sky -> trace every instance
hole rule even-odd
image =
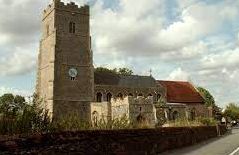
[[[94,66],[111,68],[118,67],[127,67],[133,70],[135,74],[142,75],[150,75],[150,69],[154,78],[160,80],[172,80],[189,81],[196,86],[202,86],[209,90],[214,97],[218,105],[222,107],[231,102],[239,103],[239,0],[73,0],[79,5],[89,4],[91,11],[91,32],[94,56]],[[41,15],[43,10],[50,2],[50,0],[0,0],[0,95],[9,92],[26,96],[30,95],[34,92],[36,77],[37,61],[37,57],[39,50],[39,41],[41,37]],[[70,2],[66,0],[61,1]]]

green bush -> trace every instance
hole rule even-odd
[[[197,118],[198,121],[199,122],[203,125],[210,126],[216,125],[217,123],[217,121],[215,119],[211,118],[204,117],[201,117]]]
[[[194,120],[189,120],[185,118],[178,119],[173,121],[167,121],[167,125],[171,127],[178,127],[193,126],[212,126],[217,124],[217,121],[216,120],[212,118],[203,117],[199,117]]]
[[[45,112],[40,106],[42,102],[35,94],[32,103],[21,106],[21,110],[14,113],[9,113],[9,111],[0,113],[0,135],[28,134],[37,133],[42,133],[58,131],[68,131],[91,130],[110,130],[119,129],[146,128],[150,128],[150,127],[146,119],[139,117],[136,122],[131,122],[126,115],[119,118],[115,118],[111,120],[103,119],[98,120],[95,122],[87,122],[80,119],[79,115],[69,115],[60,119],[56,121],[51,121],[46,110]],[[177,126],[175,127],[184,126],[205,126],[216,125],[217,122],[213,118],[208,118],[198,117],[194,121],[190,121],[185,118],[178,119],[174,121],[169,121],[166,123],[170,126]]]
[[[195,126],[200,126],[201,124],[201,123],[195,120],[193,121],[191,121],[185,118],[179,118],[181,119],[177,119],[173,121],[167,121],[168,126],[171,127],[180,127]]]
[[[96,122],[87,122],[79,119],[80,117],[76,115],[69,115],[67,116],[62,118],[52,123],[52,129],[55,131],[70,131],[89,130],[104,130],[123,129],[128,129],[133,127],[129,121],[128,117],[124,116],[120,118],[116,118],[111,120],[101,119]]]
[[[97,122],[97,124],[93,126],[93,129],[109,129],[107,130],[111,129],[109,130],[114,129],[127,129],[132,128],[132,126],[130,122],[128,117],[125,115],[119,118],[116,118],[111,120],[101,119]]]
[[[41,99],[40,101],[36,94],[34,95],[32,103],[23,103],[21,106],[20,110],[14,112],[14,113],[7,111],[1,111],[0,116],[0,133],[1,135],[8,134],[6,135],[21,134],[29,134],[39,132],[49,132],[50,126],[50,118],[48,117],[48,113],[41,108],[39,108],[41,103]],[[19,97],[14,97],[19,100],[23,100],[23,99]]]
[[[40,132],[48,132],[48,131],[50,124],[50,120],[47,115],[47,113],[43,113],[43,111],[38,111],[34,110],[31,106],[27,107],[26,107],[22,113],[14,117],[10,117],[7,115],[2,115],[2,117],[0,119],[0,134],[6,134],[10,135],[17,134],[24,134]]]
[[[80,118],[80,117],[76,115],[68,115],[68,116],[60,118],[59,119],[52,122],[50,127],[51,127],[50,131],[74,131],[83,130],[87,130],[91,128],[91,124],[88,122],[84,121],[78,118]]]

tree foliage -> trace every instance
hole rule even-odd
[[[119,68],[118,70],[118,74],[123,75],[132,75],[133,73],[134,72],[130,69],[126,68]]]
[[[16,113],[22,112],[24,107],[25,107],[26,103],[25,98],[19,95],[14,96],[13,94],[5,94],[0,97],[0,113],[7,115],[11,115],[13,116],[18,114]]]
[[[103,72],[116,74],[121,75],[126,75],[124,76],[131,75],[133,74],[133,72],[131,69],[125,68],[118,68],[110,69],[103,67],[97,67],[95,70],[95,72]]]
[[[206,89],[202,87],[198,87],[197,89],[203,97],[205,102],[205,105],[209,107],[209,106],[214,107],[215,106],[215,102],[214,98],[210,92]]]
[[[0,97],[0,135],[3,134],[15,134],[28,133],[43,132],[47,132],[49,129],[50,124],[50,120],[46,112],[41,108],[39,108],[41,103],[41,100],[39,100],[38,96],[34,94],[30,103],[26,103],[25,98],[21,96],[17,95],[15,96],[12,94],[4,94],[4,95]]]
[[[117,73],[117,69],[110,69],[103,67],[97,67],[96,69],[95,67],[95,72],[102,72],[111,73],[115,73],[116,74]]]
[[[239,106],[237,104],[233,103],[229,103],[226,108],[224,112],[224,116],[229,117],[233,120],[235,120],[239,119]]]

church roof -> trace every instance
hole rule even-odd
[[[96,85],[111,85],[123,87],[127,87],[142,88],[156,87],[156,81],[153,77],[149,76],[130,75],[119,75],[114,73],[106,72],[95,72],[94,75],[94,81]]]
[[[170,103],[204,103],[204,99],[203,98],[200,94],[194,87],[191,83],[187,82],[175,81],[160,81],[160,80],[156,82],[166,88],[167,102]]]

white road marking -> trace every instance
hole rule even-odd
[[[231,153],[228,155],[235,155],[235,152],[236,154],[239,150],[239,147],[236,149]]]

